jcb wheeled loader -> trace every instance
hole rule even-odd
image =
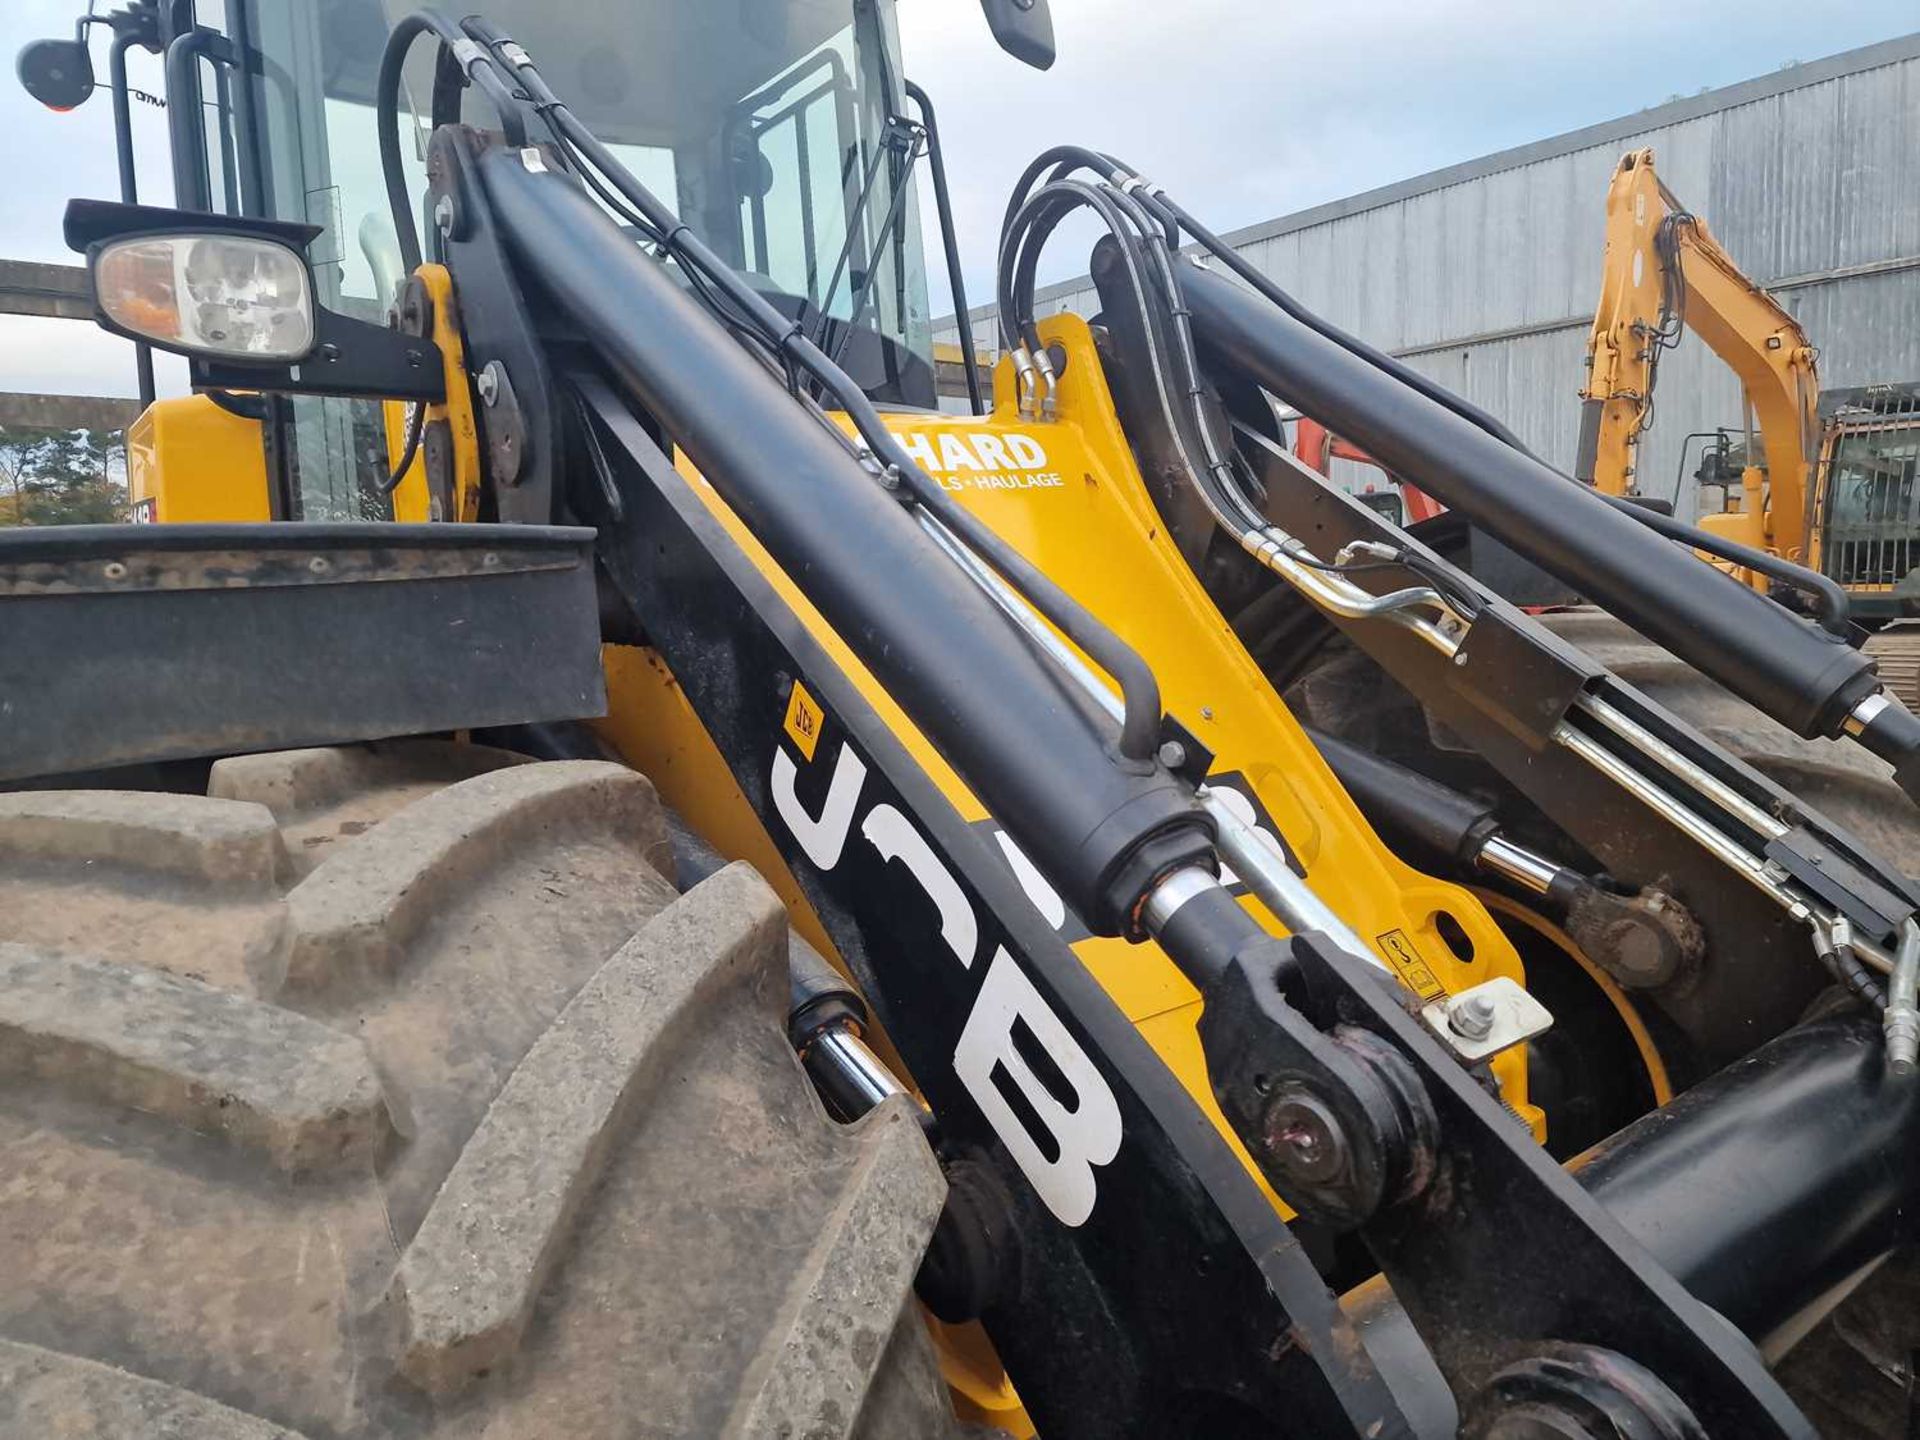
[[[165,50],[177,207],[75,200],[65,216],[108,330],[188,358],[195,396],[154,405],[134,439],[136,496],[156,524],[0,536],[0,1433],[22,1436],[947,1436],[969,1426],[1054,1437],[1754,1437],[1901,1433],[1916,1320],[1907,1250],[1920,1147],[1920,891],[1904,873],[1920,730],[1856,650],[1531,457],[1499,423],[1305,311],[1150,180],[1097,150],[1050,148],[1022,175],[1006,214],[996,297],[1007,354],[972,416],[934,409],[914,171],[944,186],[929,100],[904,79],[887,0],[494,5],[487,19],[332,0],[229,4],[218,28],[173,0],[91,16],[128,48]],[[1293,457],[1275,400],[1337,432],[1615,614],[1794,744],[1868,757],[1846,829],[1785,775],[1748,764]],[[1099,219],[1100,320],[1033,319],[1035,262],[1061,219]],[[987,0],[1003,45],[1035,64],[1053,53],[1044,4]],[[54,101],[91,85],[82,45],[54,41],[21,68]]]

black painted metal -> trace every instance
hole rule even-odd
[[[1128,933],[1153,878],[1180,863],[1211,863],[1210,829],[1186,788],[1156,764],[1123,762],[1112,748],[1113,728],[930,539],[835,437],[793,401],[775,375],[736,342],[575,183],[544,168],[529,169],[519,152],[495,149],[479,155],[475,170],[519,269],[568,317],[898,700],[1080,914],[1101,934]]]
[[[1825,1019],[1789,1032],[1570,1162],[1568,1170],[1639,1244],[1701,1301],[1763,1345],[1775,1334],[1796,1336],[1844,1296],[1847,1281],[1914,1236],[1913,1210],[1920,1178],[1920,1088],[1888,1078],[1874,1020],[1858,1015]],[[1391,1380],[1423,1373],[1425,1357],[1392,1291],[1377,1278],[1349,1293],[1344,1302]]]
[[[476,133],[451,124],[435,131],[428,152],[429,195],[436,209],[444,198],[453,222],[438,228],[430,244],[431,254],[459,275],[458,318],[469,375],[479,376],[491,363],[505,373],[506,387],[495,386],[495,403],[487,404],[476,394],[473,405],[489,467],[492,502],[502,520],[540,524],[553,515],[555,480],[560,464],[558,393],[522,287],[490,209],[472,194],[480,182],[472,170],[474,152],[483,142]],[[514,428],[519,430],[517,469],[504,449]],[[517,419],[501,402],[516,399]]]
[[[260,118],[258,87],[264,83],[264,69],[253,41],[255,0],[227,0],[226,12],[232,68],[232,123],[241,213],[266,218],[273,210],[268,172],[269,160]]]
[[[983,397],[971,318],[967,303],[956,231],[951,210],[950,194],[935,112],[929,97],[922,87],[908,79],[904,87],[906,95],[914,101],[919,110],[921,123],[926,133],[929,168],[934,188],[936,207],[963,365],[971,412],[982,415],[988,408]]]
[[[575,374],[583,405],[620,496],[621,521],[603,519],[598,552],[791,868],[929,1104],[946,1147],[992,1166],[1008,1192],[1019,1281],[983,1314],[1031,1414],[1049,1437],[1103,1440],[1189,1435],[1250,1440],[1280,1434],[1409,1436],[1395,1399],[1362,1356],[1360,1342],[1306,1254],[1209,1121],[1058,935],[1048,929],[983,831],[966,823],[627,409],[628,398],[596,373]],[[1093,1168],[1097,1197],[1079,1225],[1049,1213],[955,1071],[956,1047],[989,976],[1004,988],[1010,969],[1042,1000],[1112,1093],[1124,1137],[1109,1161]],[[864,838],[864,818],[888,806],[909,820],[953,878],[980,927],[970,954],[958,955],[913,875]],[[825,863],[781,821],[770,777],[779,756],[795,766],[795,789],[810,814],[820,814],[835,771],[851,754],[863,773],[845,844]],[[783,737],[782,720],[794,682],[803,682],[825,713],[811,761]],[[1082,1076],[1060,1103],[1092,1104]],[[788,483],[806,485],[806,471],[787,469]]]
[[[133,146],[126,55],[128,48],[142,41],[137,31],[125,30],[116,32],[109,51],[109,67],[120,199],[127,204],[138,204],[138,182]],[[143,409],[153,403],[156,392],[151,347],[142,341],[134,345],[138,398]]]
[[[230,56],[227,39],[218,31],[205,27],[196,27],[173,38],[165,49],[165,68],[170,146],[176,205],[183,210],[209,211],[213,208],[198,66],[202,57],[218,65]]]
[[[335,743],[451,729],[598,715],[604,704],[588,531],[559,527],[362,524],[99,526],[14,530],[0,536],[0,694],[7,697],[6,725],[0,733],[0,780],[154,760]]]
[[[1209,990],[1200,1029],[1216,1096],[1283,1199],[1328,1209],[1327,1182],[1302,1184],[1298,1151],[1277,1108],[1302,1089],[1334,1116],[1353,1160],[1347,1189],[1358,1230],[1456,1393],[1469,1409],[1501,1369],[1555,1344],[1576,1344],[1613,1350],[1648,1368],[1676,1393],[1713,1435],[1813,1437],[1813,1431],[1742,1336],[1697,1299],[1535,1143],[1530,1133],[1402,1007],[1402,995],[1359,960],[1310,935],[1290,945],[1297,972],[1283,997],[1270,966],[1238,959]],[[1388,1104],[1397,1072],[1433,1112],[1432,1131],[1411,1137]]]
[[[1877,1023],[1868,1016],[1824,1020],[1790,1031],[1594,1148],[1570,1166],[1583,1185],[1699,1298],[1758,1340],[1788,1325],[1820,1297],[1913,1235],[1913,1207],[1920,1194],[1920,1087],[1887,1074]]]
[[[1183,262],[1179,272],[1198,336],[1216,355],[1471,518],[1506,543],[1804,736],[1835,734],[1852,707],[1877,687],[1868,660],[1608,506],[1602,499],[1431,399],[1397,382],[1260,297],[1203,268]]]

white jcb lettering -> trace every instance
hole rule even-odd
[[[1123,1134],[1118,1104],[1102,1076],[1032,983],[1004,949],[998,947],[956,1047],[953,1068],[1026,1177],[1058,1220],[1071,1227],[1084,1223],[1093,1210],[1098,1190],[1094,1171],[1117,1155]],[[1051,1060],[1074,1097],[1067,1105],[1035,1074],[1014,1043],[1015,1026],[1023,1026]],[[1017,1088],[1051,1141],[1051,1160],[994,1082],[997,1069]]]
[[[1021,887],[1051,928],[1058,930],[1066,923],[1066,912],[1063,900],[1006,831],[996,830],[994,837]]]
[[[898,809],[888,803],[876,806],[862,821],[861,832],[885,861],[900,860],[936,906],[940,916],[942,937],[965,968],[971,968],[978,945],[978,924],[966,895],[923,837]]]
[[[797,767],[784,748],[776,748],[772,768],[772,791],[776,809],[810,861],[823,872],[832,870],[839,861],[866,774],[866,764],[843,742],[839,749],[825,802],[818,819],[807,814],[794,789]]]

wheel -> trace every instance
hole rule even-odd
[[[949,1436],[954,1423],[910,1286],[946,1189],[908,1101],[896,1098],[849,1127],[828,1120],[785,1039],[787,929],[780,902],[748,866],[734,865],[677,894],[661,807],[643,776],[604,761],[524,762],[507,752],[419,741],[222,759],[206,796],[83,790],[0,793],[0,1430],[0,1436],[343,1437]]]

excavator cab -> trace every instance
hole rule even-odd
[[[1821,487],[1815,534],[1823,571],[1849,591],[1857,615],[1878,622],[1920,616],[1920,474],[1920,385],[1883,385],[1827,392],[1822,398],[1823,428],[1820,463]]]

